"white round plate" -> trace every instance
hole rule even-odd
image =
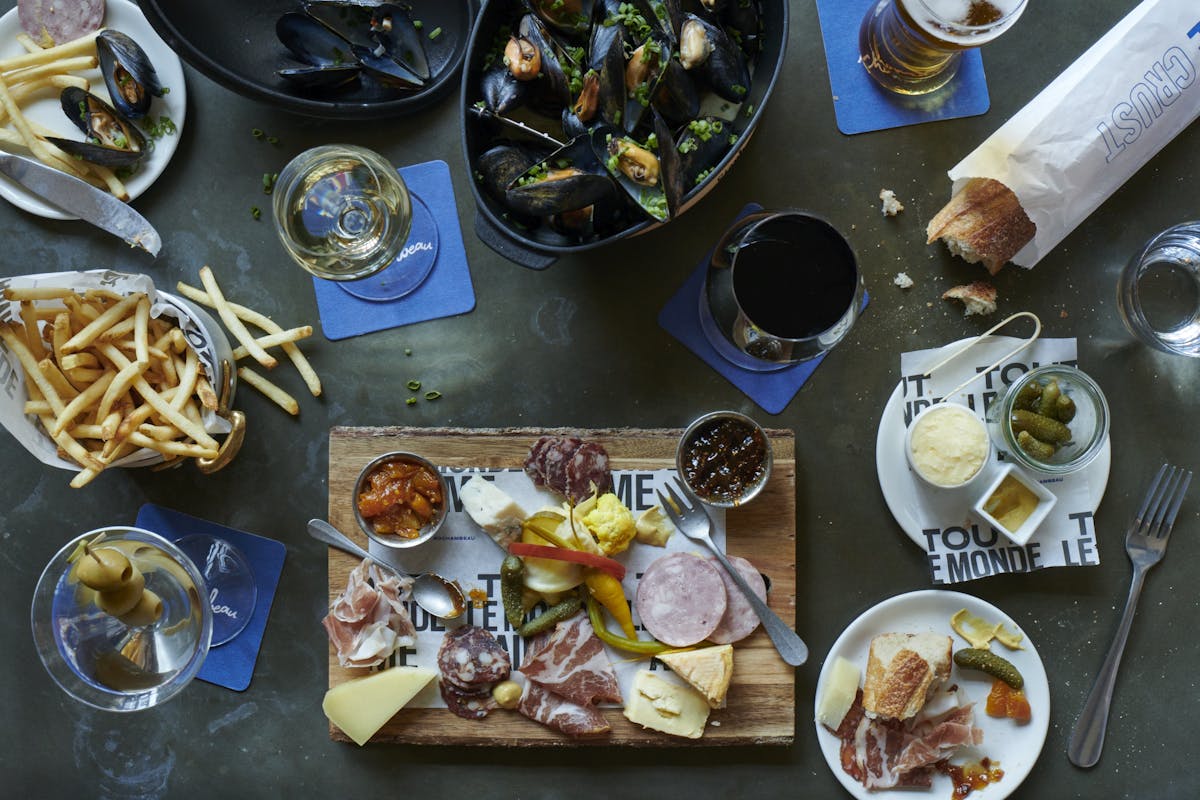
[[[975,706],[975,726],[984,731],[977,757],[986,756],[1004,772],[1003,778],[978,796],[987,800],[1001,800],[1011,794],[1031,771],[1045,743],[1050,713],[1050,697],[1046,671],[1034,646],[1026,634],[1020,650],[1010,650],[994,642],[991,648],[1016,666],[1025,680],[1024,690],[1032,710],[1031,721],[1023,725],[986,715],[984,707],[993,679],[983,673],[953,666],[949,682],[962,688]],[[824,690],[831,666],[838,655],[850,660],[865,673],[871,639],[876,635],[892,632],[915,633],[930,632],[952,636],[955,650],[968,646],[950,627],[950,617],[962,608],[989,621],[1000,621],[1011,631],[1025,633],[1010,617],[989,603],[970,595],[951,591],[925,590],[899,595],[882,602],[860,615],[837,639],[826,658],[817,683],[814,711]],[[818,743],[831,770],[851,795],[861,800],[877,800],[951,797],[951,779],[936,772],[931,789],[868,790],[844,771],[840,761],[840,740],[818,722],[816,728]]]
[[[148,115],[156,120],[165,114],[176,124],[177,132],[154,141],[154,148],[136,172],[125,182],[131,201],[148,189],[166,167],[177,147],[184,125],[186,109],[186,92],[183,69],[180,60],[155,32],[136,4],[127,0],[108,0],[104,26],[129,35],[143,48],[157,72],[161,85],[170,90],[165,96],[154,99]],[[82,139],[82,134],[65,116],[57,95],[47,91],[22,108],[27,118],[59,133],[63,138]],[[0,174],[0,196],[26,211],[46,218],[66,220],[78,219]],[[26,53],[14,37],[23,32],[19,22],[18,11],[15,7],[0,18],[0,58],[7,58]],[[90,80],[92,93],[107,101],[110,97],[98,68],[76,73]],[[133,121],[141,129],[143,120]]]
[[[909,467],[904,453],[906,429],[902,409],[904,400],[902,383],[897,385],[883,409],[877,434],[876,461],[879,483],[889,509],[908,537],[922,549],[926,546],[922,523],[930,518],[951,521],[965,517],[969,509],[962,507],[961,499],[952,494],[935,492],[922,483]],[[1091,511],[1098,508],[1106,490],[1111,462],[1111,442],[1110,438],[1090,465],[1083,469],[1088,479]],[[999,335],[976,345],[979,361],[989,362],[1010,351],[1020,340]],[[985,468],[990,474],[998,469],[999,463],[993,451],[993,458]],[[959,346],[970,339],[965,339],[946,345],[942,350]],[[1043,484],[1050,492],[1056,492],[1057,483]],[[984,476],[979,485],[987,485],[992,478]]]

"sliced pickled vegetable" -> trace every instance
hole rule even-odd
[[[589,567],[594,567],[610,574],[618,580],[623,580],[626,573],[624,565],[612,559],[590,553],[557,547],[551,547],[521,542],[513,542],[509,547],[509,552],[514,555],[531,557],[562,561]]]
[[[1021,689],[1014,689],[1003,680],[997,679],[993,684],[986,701],[986,712],[989,716],[1001,718],[1010,718],[1021,724],[1027,723],[1031,718],[1032,714],[1030,705],[1025,695]]]

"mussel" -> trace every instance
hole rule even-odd
[[[299,12],[287,12],[276,21],[276,34],[281,43],[302,63],[317,67],[326,66],[334,66],[339,67],[356,62],[352,52],[352,43],[320,21],[307,14]]]
[[[525,4],[547,25],[559,32],[570,35],[584,35],[588,32],[594,10],[595,0],[525,0]]]
[[[680,160],[681,175],[685,188],[691,188],[704,178],[736,141],[739,135],[734,129],[732,122],[711,116],[707,116],[691,121],[676,134],[676,147]]]
[[[413,21],[407,8],[392,4],[383,4],[374,9],[370,22],[371,35],[378,43],[383,52],[376,50],[376,55],[386,55],[416,76],[423,82],[429,81],[432,76],[424,46],[423,37]]]
[[[518,177],[506,190],[506,205],[518,213],[538,217],[546,217],[589,207],[613,192],[612,182],[597,163],[585,136],[572,140]]]
[[[146,115],[150,107],[152,98],[164,94],[157,74],[144,50],[131,38],[125,34],[114,30],[104,30],[96,38],[95,43],[100,69],[114,107],[128,118],[136,119]]]
[[[686,14],[681,28],[679,46],[680,62],[685,69],[694,70],[705,77],[708,84],[717,95],[730,102],[737,103],[744,101],[748,92],[751,78],[747,62],[740,48],[723,29],[693,14]]]
[[[655,113],[654,132],[642,142],[610,126],[598,126],[592,130],[591,143],[597,157],[603,158],[606,169],[628,196],[630,200],[656,221],[665,222],[674,215],[682,201],[683,189],[679,159],[671,133],[659,114]]]
[[[280,77],[303,88],[314,90],[326,90],[339,88],[355,81],[361,73],[361,69],[357,61],[342,65],[327,65],[317,66],[307,65],[279,69],[276,74]]]
[[[115,168],[132,168],[142,161],[148,153],[147,142],[143,134],[112,107],[99,98],[77,87],[68,87],[61,92],[60,101],[65,114],[84,134],[86,139],[81,141],[52,137],[46,139],[64,151],[97,165]]]

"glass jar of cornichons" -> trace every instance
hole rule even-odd
[[[1008,459],[1025,468],[1039,473],[1059,475],[1075,472],[1089,465],[1107,445],[1110,419],[1108,405],[1103,393],[1094,380],[1076,367],[1062,364],[1050,364],[1031,370],[1008,386],[1004,392],[988,409],[987,422],[993,443]]]

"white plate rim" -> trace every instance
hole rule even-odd
[[[876,465],[879,484],[889,510],[908,538],[924,551],[925,547],[921,523],[910,512],[905,500],[923,497],[922,488],[908,466],[904,454],[905,428],[895,408],[903,402],[903,385],[898,382],[885,404],[878,427],[876,447]],[[1093,513],[1097,510],[1106,491],[1111,465],[1111,437],[1108,437],[1093,463],[1083,469],[1089,476],[1090,503]],[[982,349],[995,348],[1000,355],[1005,347],[1010,347],[1021,341],[1012,337],[994,336],[979,345]],[[976,337],[967,337],[944,345],[940,351],[960,345]],[[1054,492],[1054,486],[1047,486],[1050,491]]]
[[[138,171],[126,183],[131,203],[148,189],[165,169],[176,149],[182,136],[186,116],[187,94],[182,64],[178,57],[155,32],[137,5],[129,0],[107,0],[104,26],[128,34],[145,50],[156,70],[162,84],[170,90],[164,97],[155,99],[151,114],[156,117],[166,113],[178,128],[175,134],[162,137],[154,142],[154,149]],[[48,219],[75,220],[79,218],[49,203],[5,176],[0,175],[0,196],[18,208]],[[61,132],[65,138],[79,138],[78,132],[58,109],[58,100],[50,94],[29,104],[30,118]],[[15,41],[15,36],[22,31],[16,6],[0,18],[0,57],[10,57],[25,52]],[[109,97],[98,68],[81,73],[91,81],[91,92],[104,99]]]
[[[1025,691],[1033,712],[1033,721],[1021,727],[1008,720],[988,717],[982,708],[992,680],[984,676],[979,680],[961,673],[954,666],[950,680],[964,687],[976,705],[976,725],[986,730],[1010,726],[1025,739],[1025,747],[1016,754],[1003,747],[993,748],[986,734],[980,750],[1006,773],[1001,781],[988,787],[984,795],[990,800],[1003,800],[1018,788],[1032,770],[1044,746],[1048,731],[1051,708],[1048,679],[1040,655],[1025,630],[1008,615],[990,603],[972,595],[956,591],[928,589],[909,592],[883,600],[861,614],[842,632],[827,654],[817,681],[813,712],[818,744],[827,763],[844,788],[858,800],[942,798],[950,795],[950,778],[938,773],[930,790],[904,789],[870,791],[842,770],[840,759],[840,740],[816,720],[816,711],[833,662],[840,655],[854,662],[865,672],[870,637],[891,631],[918,632],[926,629],[952,636],[956,650],[969,646],[954,633],[950,625],[950,616],[964,606],[973,614],[1002,622],[1010,629],[1024,634],[1022,650],[1001,653],[1016,665],[1025,679]],[[904,619],[920,606],[924,616],[938,615],[942,622],[939,628],[922,623],[905,625]],[[855,640],[861,640],[853,653]]]

